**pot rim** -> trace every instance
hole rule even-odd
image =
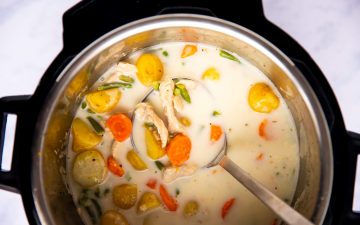
[[[298,90],[310,112],[311,118],[314,122],[320,149],[320,184],[319,197],[312,218],[316,224],[322,224],[326,214],[327,209],[329,205],[333,179],[333,159],[332,146],[329,129],[325,116],[320,103],[315,93],[306,79],[292,61],[274,45],[259,35],[248,29],[237,24],[221,19],[208,16],[193,14],[168,14],[149,17],[132,22],[119,27],[105,34],[96,40],[79,53],[65,68],[57,78],[55,83],[45,101],[42,109],[36,123],[36,127],[34,136],[35,140],[32,147],[33,156],[32,161],[31,184],[33,197],[38,218],[41,224],[55,224],[49,212],[49,207],[46,199],[43,179],[42,166],[42,161],[39,155],[44,146],[45,132],[50,120],[50,116],[55,109],[55,104],[66,86],[77,72],[91,59],[103,50],[120,41],[126,38],[141,32],[156,29],[170,27],[192,27],[213,30],[228,35],[245,42],[257,49],[276,63],[288,76]]]

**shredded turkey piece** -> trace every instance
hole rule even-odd
[[[135,110],[135,115],[139,117],[139,119],[147,123],[152,123],[156,127],[160,137],[161,143],[163,148],[166,147],[168,136],[168,131],[164,123],[155,112],[152,106],[148,103],[138,103]]]
[[[173,93],[174,91],[174,83],[172,80],[162,81],[159,88],[160,96],[164,110],[164,112],[167,118],[168,122],[168,128],[170,133],[185,133],[185,129],[181,123],[178,120],[175,114],[174,101],[173,103],[174,97]]]
[[[165,183],[169,183],[180,177],[189,176],[195,173],[198,168],[196,165],[191,164],[187,165],[188,164],[177,167],[173,167],[173,166],[165,168],[163,174],[163,179]]]
[[[135,65],[127,63],[121,62],[119,62],[116,66],[112,75],[108,77],[108,79],[104,82],[106,83],[119,82],[119,76],[122,75],[133,77],[133,78],[136,77],[137,71],[137,69]]]

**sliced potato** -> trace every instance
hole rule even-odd
[[[163,72],[163,67],[162,63],[158,57],[156,55],[147,53],[140,56],[137,61],[136,64],[138,71],[137,76],[140,81],[140,82],[146,86],[150,86],[156,81],[157,81],[161,80],[164,70]]]
[[[217,68],[211,67],[209,68],[203,73],[202,77],[203,81],[204,79],[215,80],[219,80],[220,78],[220,73],[215,69]]]
[[[151,129],[146,127],[145,130],[145,142],[147,150],[147,153],[150,158],[154,160],[156,160],[164,156],[166,153],[165,148],[164,150],[161,146],[161,142],[155,138],[155,137]]]
[[[127,154],[127,158],[130,164],[137,170],[143,170],[147,169],[147,165],[145,163],[140,157],[134,150],[130,150]]]
[[[191,201],[187,202],[184,208],[184,212],[183,213],[185,217],[190,217],[196,215],[198,213],[199,207],[198,203],[195,201]]]
[[[128,209],[135,205],[135,204],[137,200],[137,185],[135,184],[123,184],[114,187],[112,192],[113,200],[114,204],[119,207],[123,209]]]
[[[249,92],[248,98],[248,102],[250,106],[254,111],[262,113],[269,113],[279,107],[279,100],[278,96],[276,96],[272,89],[267,84],[263,83],[257,83],[253,86],[252,86]]]
[[[149,210],[159,207],[161,204],[160,200],[158,198],[155,193],[149,192],[145,192],[140,199],[138,204],[137,211],[139,213],[143,213]]]
[[[73,151],[78,152],[85,150],[91,149],[95,147],[101,142],[102,138],[102,137],[98,135],[92,130],[90,126],[89,126],[82,120],[78,118],[75,118],[72,124],[73,145],[72,146]]]
[[[91,110],[98,113],[102,113],[110,111],[114,108],[120,99],[121,97],[121,93],[119,89],[117,88],[114,88],[110,89],[99,91],[92,92],[86,95],[86,100]]]
[[[129,223],[125,217],[119,212],[117,212],[113,210],[109,210],[102,215],[100,224],[103,225],[129,225]]]
[[[89,150],[81,152],[75,157],[73,165],[72,173],[74,181],[84,187],[90,187],[102,183],[106,176],[107,172],[106,164],[104,159],[102,155],[99,151],[95,150]]]

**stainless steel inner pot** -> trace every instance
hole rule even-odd
[[[72,119],[83,95],[107,68],[137,50],[161,43],[175,41],[184,41],[214,45],[235,52],[245,58],[266,74],[276,86],[286,101],[295,120],[300,146],[300,172],[295,197],[291,204],[294,208],[317,224],[322,224],[328,207],[332,187],[333,173],[332,145],[327,124],[321,107],[313,91],[301,73],[287,56],[266,40],[249,30],[236,24],[212,17],[189,14],[169,14],[139,20],[118,28],[100,38],[85,49],[63,70],[49,94],[37,123],[35,142],[32,148],[33,153],[32,188],[37,213],[41,224],[58,225],[69,225],[82,224],[71,196],[67,190],[65,177],[66,159],[65,149]]]

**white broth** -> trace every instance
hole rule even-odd
[[[110,88],[106,86],[105,94],[91,98],[88,94],[74,116],[84,122],[77,134],[73,125],[67,152],[67,169],[69,187],[80,215],[86,224],[117,224],[109,222],[113,217],[105,215],[107,211],[113,210],[121,214],[130,225],[205,224],[274,225],[280,222],[272,211],[265,206],[221,167],[204,168],[217,154],[223,145],[226,135],[228,156],[270,190],[285,201],[290,203],[296,189],[299,167],[298,139],[293,118],[284,100],[272,82],[259,70],[240,56],[222,50],[216,47],[203,44],[187,49],[188,56],[182,57],[185,45],[195,45],[190,43],[174,42],[154,46],[131,54],[126,62],[137,66],[126,65],[120,69],[114,64],[95,84],[89,93],[93,93],[107,83],[121,82],[120,87]],[[152,82],[155,89],[160,85],[160,91],[154,90],[146,100],[163,124],[168,135],[161,136],[160,128],[154,123],[148,123],[134,111],[138,103],[142,102],[153,86],[144,86],[140,73],[146,71],[137,63],[144,53],[149,53],[158,57],[163,67],[162,71],[155,71],[154,77],[161,78],[158,82]],[[175,115],[184,136],[191,142],[191,149],[187,156],[181,155],[186,142],[180,142],[175,156],[171,156],[171,143],[180,133],[171,131],[163,99],[159,96],[165,82],[173,82],[174,90],[184,86],[191,100],[190,104],[180,91],[172,96],[181,102],[182,107],[175,109]],[[96,148],[103,157],[108,170],[105,176],[93,172],[86,177],[88,186],[74,179],[73,165],[76,160],[81,160],[80,154],[85,154]],[[134,200],[125,207],[113,199],[114,187],[122,184],[131,184],[136,187]],[[140,208],[142,195],[148,192],[157,197],[152,209]],[[151,157],[148,152],[148,142],[149,132],[158,146],[165,145]],[[268,94],[254,92],[255,98],[261,98],[264,102],[250,100],[250,92],[259,82],[262,90]],[[102,165],[94,157],[92,161],[77,161],[77,167],[83,163],[85,168]],[[131,141],[131,133],[136,149],[132,153],[141,158],[142,163],[131,161],[128,154],[134,147]],[[173,78],[188,78],[194,81],[196,87],[186,84],[178,86],[183,79],[172,81]],[[117,113],[121,113],[120,123],[112,128],[109,122]],[[165,179],[164,174],[167,169],[173,169],[175,178],[170,180]],[[159,62],[150,57],[151,68],[158,66]],[[165,188],[169,199],[164,199],[164,193],[160,194],[160,186]],[[89,116],[98,122],[100,128],[93,125],[89,120]],[[183,158],[178,166],[170,157]],[[114,134],[112,129],[123,129],[120,133]],[[191,211],[186,206],[189,202],[196,203],[192,205]],[[109,163],[109,156],[116,165]],[[122,200],[130,201],[127,195]],[[114,105],[109,99],[115,100]],[[221,129],[215,130],[214,125]],[[185,174],[180,176],[182,169]],[[127,124],[132,122],[132,128]],[[80,174],[87,174],[85,170]],[[209,72],[204,76],[205,71]]]

